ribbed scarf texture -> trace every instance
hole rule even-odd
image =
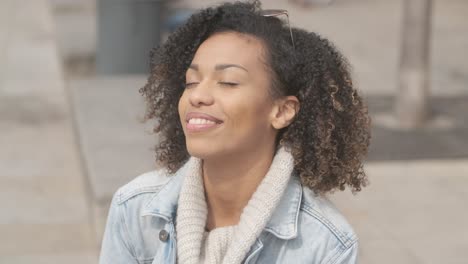
[[[203,179],[201,174],[202,170],[202,160],[194,157],[189,159],[185,177],[182,185],[178,203],[176,226],[177,240],[177,258],[179,264],[197,264],[201,263],[232,264],[240,264],[267,224],[279,202],[290,178],[294,167],[294,160],[291,154],[283,148],[279,148],[266,175],[259,185],[241,214],[239,223],[235,226],[215,229],[206,235],[205,230],[208,211],[204,193]]]

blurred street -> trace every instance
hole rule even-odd
[[[60,59],[58,55],[55,37],[55,27],[52,19],[50,5],[45,1],[29,1],[1,0],[0,5],[0,187],[0,196],[3,202],[0,217],[0,263],[95,263],[96,247],[92,226],[90,221],[86,191],[86,182],[80,160],[76,136],[74,132],[70,105]]]
[[[3,203],[0,219],[0,264],[25,263],[96,263],[104,224],[111,195],[120,186],[139,174],[152,169],[152,145],[156,141],[149,133],[151,124],[142,125],[139,121],[145,108],[137,90],[145,83],[145,75],[139,74],[99,76],[95,74],[96,38],[96,12],[94,0],[0,0],[0,193]],[[468,63],[465,52],[468,48],[468,0],[434,0],[431,58],[431,94],[435,119],[431,125],[415,132],[394,131],[387,125],[385,117],[392,110],[390,101],[397,92],[402,0],[336,0],[332,5],[303,8],[289,1],[263,0],[264,8],[288,9],[292,25],[317,32],[333,41],[350,61],[358,87],[369,102],[375,141],[365,168],[371,184],[356,196],[347,192],[332,194],[331,198],[354,226],[360,238],[360,263],[462,264],[468,261],[468,152]],[[208,1],[180,0],[173,7],[198,8],[222,1]]]

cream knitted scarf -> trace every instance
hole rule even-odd
[[[258,237],[265,227],[278,204],[280,199],[283,194],[292,173],[294,165],[294,160],[291,154],[283,148],[279,148],[267,173],[259,185],[241,214],[239,223],[234,229],[232,239],[228,243],[226,252],[222,261],[223,264],[237,264],[241,263]],[[191,156],[188,162],[188,168],[181,189],[178,204],[176,225],[177,241],[177,255],[179,264],[198,264],[200,260],[202,244],[204,240],[204,234],[207,217],[207,206],[204,194],[203,179],[201,173],[202,160]]]

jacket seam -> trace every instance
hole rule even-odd
[[[126,202],[132,198],[141,194],[148,193],[157,193],[161,188],[164,184],[160,184],[162,185],[151,186],[141,187],[137,189],[126,192],[121,194],[121,196],[118,201],[118,204],[122,204]]]
[[[139,263],[141,263],[140,262],[136,256],[136,251],[134,246],[132,242],[128,226],[124,213],[121,207],[126,205],[124,204],[118,206],[119,212],[119,214],[118,214],[123,224],[123,230],[124,236],[126,236],[128,243],[125,243],[126,246],[133,258]],[[120,193],[119,197],[121,195]]]
[[[335,254],[328,262],[330,264],[336,264],[339,259],[346,253],[353,248],[353,247],[357,242],[357,240],[354,240],[351,245],[347,248],[342,248],[344,249],[340,251]]]
[[[304,203],[301,209],[310,215],[318,220],[328,228],[336,237],[345,248],[348,248],[352,246],[356,240],[357,240],[355,235],[351,236],[347,236],[336,227],[333,223],[323,216],[316,210],[305,204]]]

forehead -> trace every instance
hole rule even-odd
[[[263,62],[261,59],[264,53],[264,47],[262,41],[255,37],[245,34],[233,32],[224,32],[222,33],[217,33],[211,36],[201,44],[196,53],[192,63],[201,65],[231,63],[239,64],[245,67],[256,67]]]

